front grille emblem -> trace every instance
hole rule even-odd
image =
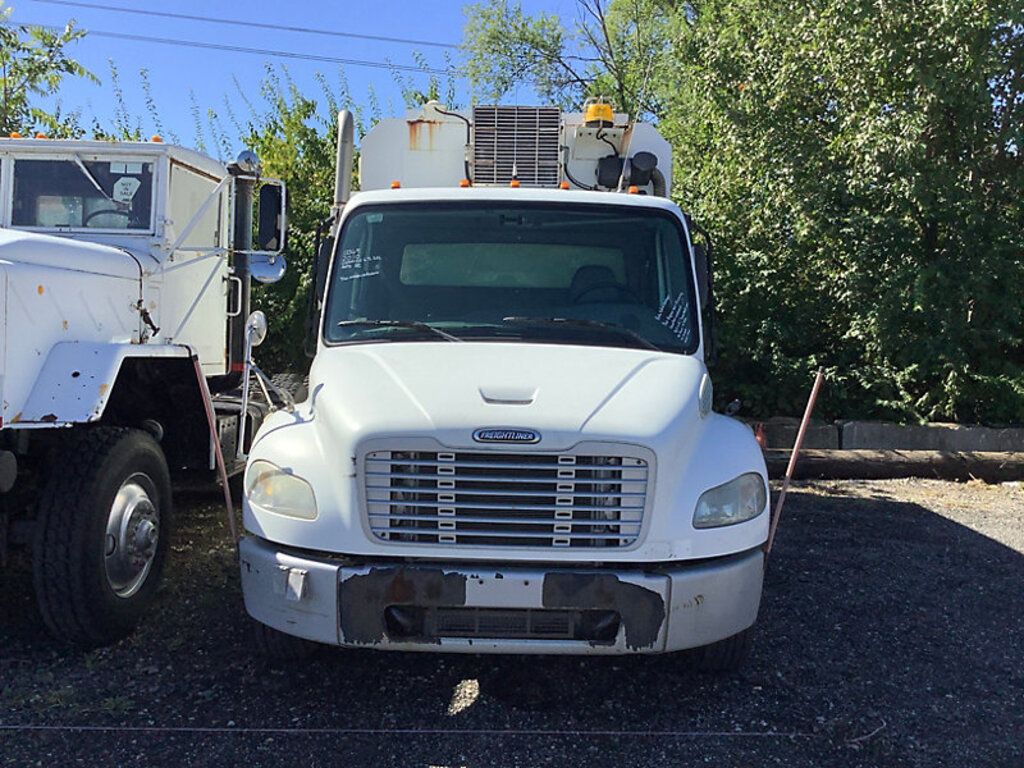
[[[527,429],[492,427],[476,429],[473,433],[474,441],[482,443],[500,443],[529,444],[538,443],[542,437],[536,430]]]

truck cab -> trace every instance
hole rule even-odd
[[[670,184],[669,148],[652,126],[632,123],[600,103],[568,115],[551,108],[479,107],[464,115],[430,103],[420,113],[378,125],[362,142],[361,191],[349,197],[344,182],[346,147],[341,146],[334,238],[321,253],[316,347],[306,400],[293,413],[272,414],[255,439],[246,472],[241,560],[244,599],[264,649],[294,651],[306,641],[362,648],[483,653],[651,653],[696,649],[705,666],[726,669],[741,662],[759,608],[768,524],[765,462],[749,427],[713,411],[701,303],[709,301],[701,250],[694,247],[689,219],[664,195]]]
[[[8,547],[31,550],[37,599],[48,628],[58,638],[82,645],[101,645],[125,636],[145,613],[155,593],[168,549],[173,485],[213,479],[218,462],[225,476],[241,470],[247,445],[263,413],[245,403],[247,319],[251,278],[271,279],[283,272],[284,198],[281,184],[259,178],[258,162],[251,151],[229,166],[197,152],[158,141],[124,142],[0,138],[0,560],[5,560]],[[255,248],[252,239],[255,190],[260,187],[260,215],[267,220]]]

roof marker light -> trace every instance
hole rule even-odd
[[[460,188],[467,188],[471,186],[471,183],[469,179],[465,178],[464,178],[460,180],[459,184]]]
[[[48,138],[46,134],[42,132],[36,132],[35,134],[35,138],[38,139],[44,139]]]
[[[568,181],[566,181],[562,180],[559,185],[559,189],[564,190],[568,190],[570,189],[570,185]]]
[[[9,134],[9,138],[15,139],[19,139],[23,137],[22,136],[19,132],[15,131],[11,131]]]
[[[401,187],[401,183],[397,180],[393,180],[390,185],[391,189],[400,189]]]
[[[628,187],[628,194],[633,195],[635,195],[639,194],[639,187],[635,185],[632,185]]]
[[[512,188],[519,188],[521,185],[520,181],[516,178],[513,178],[510,182],[509,186]]]
[[[163,138],[159,135],[154,135],[149,139],[153,143],[163,143]]]

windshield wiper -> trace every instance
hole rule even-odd
[[[338,327],[357,327],[361,326],[372,327],[396,327],[422,331],[434,334],[450,342],[462,342],[463,340],[438,328],[423,322],[415,321],[387,319],[367,319],[365,320],[345,320],[338,323]]]
[[[643,347],[657,351],[663,351],[661,348],[639,334],[627,328],[616,324],[587,319],[548,317],[508,316],[503,318],[504,323],[548,325],[553,326],[572,326],[584,328],[590,328],[620,334],[632,339]]]
[[[117,208],[123,207],[123,205],[114,200],[105,190],[90,171],[79,156],[76,154],[72,156],[72,160],[81,172],[87,179],[100,193],[105,199]]]

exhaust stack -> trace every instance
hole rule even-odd
[[[347,110],[341,110],[338,114],[338,134],[336,164],[336,182],[332,212],[336,221],[341,210],[348,201],[351,194],[351,182],[353,169],[354,149],[354,121],[351,113]]]

